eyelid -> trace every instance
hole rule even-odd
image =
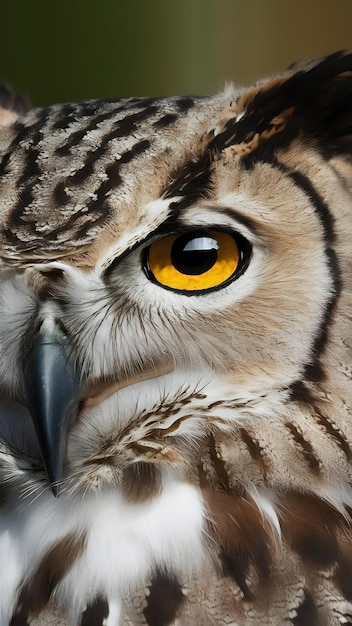
[[[248,215],[248,212],[244,212],[231,206],[223,205],[202,205],[202,218],[197,227],[201,229],[215,228],[231,232],[238,232],[252,240],[258,237],[261,230],[261,225],[259,221]],[[199,208],[193,206],[186,210],[182,217],[182,223],[185,229],[191,229],[199,218]],[[233,202],[238,198],[236,197]]]
[[[143,266],[146,252],[153,243],[168,236],[179,236],[193,232],[203,232],[211,230],[216,230],[231,233],[242,240],[245,244],[246,249],[249,256],[251,255],[252,243],[248,237],[247,233],[241,232],[241,228],[235,228],[233,223],[230,228],[228,225],[219,223],[195,224],[187,225],[183,223],[170,221],[168,224],[169,228],[164,228],[165,224],[152,234],[148,234],[144,240],[137,242],[130,248],[126,250],[112,261],[110,265],[105,268],[102,274],[103,279],[108,281],[117,266],[127,258],[134,252],[139,252]],[[227,212],[231,210],[229,208]]]

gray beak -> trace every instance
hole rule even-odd
[[[59,485],[62,475],[69,429],[77,417],[82,385],[80,373],[75,366],[72,357],[65,332],[54,317],[43,321],[39,329],[34,336],[24,359],[25,403],[33,419],[43,461],[49,480],[52,491],[55,496],[59,496]]]

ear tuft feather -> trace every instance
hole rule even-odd
[[[211,141],[210,146],[219,151],[226,150],[227,154],[249,157],[254,160],[263,158],[264,154],[266,159],[271,152],[286,147],[294,138],[301,137],[312,141],[328,159],[336,154],[352,154],[352,54],[337,52],[316,62],[287,73],[278,78],[266,81],[245,93],[238,100],[236,108],[236,116],[228,120],[225,124],[224,130]]]

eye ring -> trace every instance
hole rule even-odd
[[[213,228],[211,229],[197,229],[178,234],[168,235],[151,243],[143,252],[142,263],[143,269],[148,279],[166,289],[185,295],[201,295],[224,287],[240,276],[248,266],[251,255],[251,245],[243,236],[238,233]]]

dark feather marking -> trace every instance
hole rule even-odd
[[[8,231],[17,231],[19,221],[24,224],[23,215],[24,211],[31,203],[33,199],[33,187],[37,179],[39,171],[37,163],[38,151],[33,145],[27,152],[27,161],[24,172],[20,179],[22,188],[19,192],[17,203],[10,212],[8,220],[3,229],[3,233],[6,240]],[[4,157],[0,167],[0,177],[7,165],[6,160],[7,155],[11,156],[12,151],[15,152],[21,148],[20,142],[24,140],[28,134],[33,143],[38,143],[41,137],[41,131],[47,120],[49,113],[48,109],[43,109],[39,119],[29,127],[22,127],[20,132],[11,144],[9,151]],[[31,232],[35,232],[35,221],[30,222],[26,222],[26,228]]]
[[[302,451],[303,455],[309,466],[313,471],[318,472],[320,471],[320,463],[319,459],[315,455],[314,450],[310,442],[306,440],[303,434],[298,430],[294,424],[287,422],[285,425],[292,435],[295,442],[300,450]]]
[[[168,626],[175,620],[179,608],[182,602],[184,597],[177,579],[173,574],[157,571],[152,580],[147,598],[147,605],[143,611],[146,622],[149,626]]]
[[[249,588],[246,579],[246,577],[249,571],[249,560],[248,553],[239,548],[230,552],[226,552],[221,549],[219,556],[222,566],[223,575],[233,579],[241,590],[244,596],[244,598],[247,602],[253,600],[253,593]]]
[[[102,182],[97,190],[94,191],[95,197],[86,204],[88,210],[82,225],[80,224],[78,218],[82,217],[79,212],[74,215],[63,225],[52,232],[52,236],[56,236],[61,232],[65,233],[65,231],[77,222],[78,232],[80,237],[84,237],[93,224],[97,224],[108,219],[111,209],[109,203],[106,198],[107,193],[121,184],[122,180],[120,174],[120,168],[121,164],[130,162],[134,158],[149,148],[149,140],[143,140],[135,144],[130,150],[125,152],[120,159],[106,166],[107,179]]]
[[[65,183],[67,187],[72,186],[79,186],[85,182],[94,172],[94,166],[97,162],[101,153],[103,155],[104,151],[100,145],[99,148],[95,150],[90,152],[86,155],[84,165],[75,171],[75,173],[70,176],[66,179]]]
[[[292,624],[295,626],[321,626],[321,622],[319,619],[317,609],[315,605],[312,596],[306,589],[304,592],[304,597],[302,602],[297,609],[297,614],[292,620]]]
[[[267,580],[270,575],[272,536],[272,530],[253,501],[243,495],[235,493],[230,494],[216,491],[208,487],[203,487],[202,491],[208,512],[208,530],[210,536],[218,547],[223,569],[225,575],[232,576],[243,593],[249,595],[246,581],[249,565],[252,564],[256,569],[261,580]]]
[[[92,153],[92,159],[95,160],[100,157],[105,153],[106,148],[111,141],[118,138],[129,136],[138,127],[139,123],[144,121],[153,115],[157,110],[157,106],[152,106],[148,108],[140,110],[138,113],[134,113],[116,122],[114,130],[110,131],[102,136],[99,147],[94,151]],[[135,146],[143,143],[143,140],[136,143],[131,150],[127,151],[125,154],[133,153]],[[148,142],[149,147],[150,142]]]
[[[302,380],[296,380],[290,385],[289,392],[289,399],[293,402],[301,402],[307,404],[313,405],[315,403],[316,399],[311,389],[307,387],[306,383]]]
[[[130,150],[124,153],[119,161],[107,166],[106,171],[108,179],[102,182],[100,186],[96,191],[97,199],[88,201],[88,211],[94,209],[95,212],[102,212],[93,219],[92,215],[88,216],[82,212],[78,212],[58,228],[52,230],[50,234],[51,239],[56,239],[60,233],[68,233],[71,240],[74,234],[68,230],[77,224],[81,237],[85,234],[92,224],[96,224],[104,220],[108,217],[110,209],[109,205],[105,198],[106,193],[119,184],[121,180],[118,174],[119,165],[129,162],[148,148],[151,143],[147,140],[137,142]],[[128,116],[118,123],[117,128],[103,135],[99,147],[88,154],[84,165],[71,176],[60,182],[54,193],[58,201],[66,201],[65,188],[71,185],[81,185],[93,172],[95,163],[106,151],[108,144],[115,138],[130,134],[138,124],[152,115],[157,109],[155,105]],[[3,234],[10,243],[14,243],[15,232],[22,219],[24,210],[33,202],[33,187],[38,178],[35,174],[36,151],[34,147],[29,152],[27,166],[25,170],[26,177],[30,175],[29,183],[20,191],[17,204],[11,212],[8,222],[3,230]],[[40,120],[28,127],[19,127],[19,133],[10,147],[8,157],[5,155],[2,162],[2,169],[5,170],[12,152],[21,147],[20,143],[29,137],[34,146],[40,140],[42,127],[45,123],[49,113],[49,109],[42,109]],[[36,236],[36,220],[26,221],[22,226]],[[23,176],[20,182],[24,182]]]
[[[86,100],[75,102],[70,102],[56,106],[51,110],[54,114],[54,119],[56,120],[52,125],[52,129],[67,130],[73,122],[79,121],[81,125],[85,118],[96,118],[99,114],[102,105],[106,102],[113,103],[119,100],[103,100],[93,99],[91,100]],[[72,136],[75,132],[74,130],[71,135]]]
[[[42,610],[46,607],[55,588],[65,576],[82,553],[85,546],[85,536],[81,535],[69,534],[51,547],[42,559],[39,565],[22,588],[13,618],[17,616],[38,616]]]
[[[89,152],[89,162],[93,163],[104,154],[107,146],[113,139],[118,138],[125,137],[131,134],[138,126],[142,122],[149,118],[157,112],[158,107],[154,105],[142,109],[136,113],[132,113],[119,120],[114,121],[113,125],[114,129],[109,131],[101,137],[98,148]],[[99,122],[112,117],[118,113],[121,107],[101,114],[94,117],[85,128],[72,133],[66,142],[55,150],[57,154],[65,156],[70,154],[71,148],[80,143],[87,132],[95,128]]]
[[[327,417],[326,417],[317,411],[313,412],[313,417],[324,427],[326,431],[333,439],[344,453],[347,459],[351,461],[352,453],[346,437],[331,423]]]
[[[22,122],[18,121],[13,125],[17,132],[7,151],[3,156],[0,162],[0,177],[7,173],[7,167],[14,150],[18,144],[20,140],[21,136],[25,136],[28,129]]]
[[[317,361],[313,363],[307,363],[305,367],[304,374],[307,381],[314,382],[324,382],[326,379],[326,374],[323,368],[322,364]],[[319,355],[322,353],[327,339],[324,339],[324,347],[323,343],[319,349]],[[313,351],[313,357],[317,355],[314,352],[318,345],[318,341],[314,343]]]
[[[54,199],[57,205],[61,206],[66,205],[70,198],[65,189],[66,185],[66,181],[61,181],[55,185],[53,193]]]
[[[10,213],[9,228],[17,228],[18,222],[22,222],[23,220],[22,214],[27,207],[29,207],[33,200],[33,191],[32,193],[33,183],[23,188],[18,194],[18,200],[17,204]]]
[[[38,137],[38,134],[46,124],[49,113],[49,109],[41,109],[37,111],[37,119],[32,124],[26,125],[19,121],[15,122],[14,127],[17,131],[17,132],[2,160],[0,166],[0,177],[6,172],[7,165],[12,155],[23,149],[23,145],[28,141],[32,143],[32,136]]]
[[[323,228],[324,234],[324,241],[331,245],[335,243],[336,237],[334,231],[334,219],[327,204],[323,199],[308,176],[297,170],[293,171],[280,163],[279,168],[286,173],[305,194],[308,197],[314,208]],[[338,271],[338,266],[335,251],[328,248],[326,249],[328,256],[332,271],[337,281],[340,277],[340,273]]]
[[[106,101],[102,100],[85,100],[87,101],[71,102],[59,106],[54,112],[55,120],[52,126],[52,130],[67,130],[71,124],[77,121],[82,122],[83,118],[96,116],[101,106]],[[73,130],[72,136],[75,132]]]
[[[228,216],[230,219],[235,220],[239,223],[245,226],[249,230],[255,234],[258,229],[258,223],[252,218],[248,216],[233,208],[217,206],[217,212]]]
[[[28,615],[28,612],[25,613],[21,611],[22,612],[13,615],[10,621],[9,626],[30,626],[30,625],[27,619]]]
[[[210,457],[218,479],[218,487],[222,490],[226,492],[230,491],[230,486],[228,473],[224,462],[217,450],[215,441],[214,437],[211,433],[208,438],[209,450]]]
[[[84,128],[73,132],[65,143],[57,148],[54,152],[60,156],[67,156],[71,154],[71,149],[75,146],[80,144],[88,132],[95,129],[98,125],[98,124],[115,116],[122,110],[122,111],[126,108],[119,106],[111,110],[95,115]]]
[[[21,240],[14,231],[9,228],[4,227],[2,230],[3,235],[8,244],[17,246],[18,244],[23,246],[23,242]]]
[[[290,399],[291,401],[305,404],[311,406],[311,414],[317,423],[321,425],[337,444],[344,453],[347,459],[351,461],[352,453],[347,437],[331,423],[328,417],[324,416],[316,406],[317,399],[314,395],[314,391],[307,387],[303,380],[298,380],[291,384],[290,389]]]
[[[118,162],[120,164],[125,164],[131,162],[135,158],[147,150],[148,150],[151,144],[150,140],[144,139],[134,144],[131,149],[123,153],[120,158]]]
[[[95,192],[97,196],[96,199],[90,199],[87,205],[88,210],[84,210],[77,211],[58,227],[54,229],[50,232],[50,240],[55,241],[60,234],[68,235],[71,240],[75,232],[76,236],[78,232],[84,234],[90,229],[92,225],[96,225],[107,220],[111,210],[108,202],[104,202],[106,193],[119,184],[121,180],[119,174],[119,166],[116,161],[106,167],[106,173],[108,178],[102,182],[98,190]]]
[[[179,110],[183,112],[187,111],[188,110],[194,106],[196,102],[199,98],[197,97],[181,96],[176,99],[176,104]]]
[[[173,208],[174,214],[179,214],[185,208],[191,205],[199,199],[208,197],[210,191],[212,160],[212,156],[209,151],[205,151],[198,159],[190,159],[178,170],[171,175],[170,182],[161,194],[165,198],[171,198],[175,196],[182,196],[182,199],[173,203]]]
[[[320,360],[320,356],[324,351],[327,344],[329,331],[330,326],[333,320],[334,313],[341,291],[341,273],[336,253],[332,245],[335,240],[334,225],[334,221],[328,206],[315,188],[307,175],[297,171],[293,171],[288,167],[276,161],[271,163],[292,179],[295,184],[305,193],[312,204],[323,229],[323,242],[325,242],[325,252],[329,270],[333,285],[333,292],[329,300],[327,297],[325,309],[319,328],[312,347],[312,353],[310,358],[310,362],[306,364],[302,379],[307,381],[318,382],[324,381],[325,375]],[[302,394],[304,387],[298,385],[298,381],[296,381],[292,391]]]
[[[168,113],[170,114],[166,114],[154,122],[153,125],[157,128],[163,128],[168,126],[178,119],[178,118],[177,114]]]
[[[245,444],[248,450],[251,457],[260,467],[262,472],[265,479],[267,473],[267,469],[268,469],[263,457],[263,451],[260,445],[246,429],[242,428],[239,431],[242,440]]]
[[[33,146],[27,150],[26,155],[26,159],[23,171],[21,176],[16,182],[17,189],[24,185],[30,181],[31,186],[36,183],[36,179],[41,173],[37,160],[40,153],[39,149]],[[32,142],[35,143],[40,140],[40,134],[38,130],[38,137]]]
[[[289,176],[291,177],[294,182],[307,196],[313,205],[321,223],[324,231],[324,240],[330,244],[334,244],[336,237],[334,231],[334,219],[330,211],[328,206],[314,186],[309,177],[303,173],[296,170],[293,171],[289,168],[281,163],[279,163],[278,167]],[[338,267],[335,251],[328,248],[329,256],[329,260],[331,264],[331,269],[336,271]],[[340,273],[337,271],[337,279],[340,277]]]
[[[295,551],[308,563],[313,563],[321,568],[328,568],[340,558],[337,536],[337,530],[346,530],[348,523],[341,513],[328,503],[311,494],[302,494],[293,492],[285,495],[282,500],[282,508],[279,513],[283,535],[290,546]]]
[[[79,109],[76,103],[68,103],[61,106],[58,112],[58,119],[54,122],[53,127],[52,125],[53,130],[66,130],[74,120],[75,120],[79,113]]]
[[[341,273],[337,257],[335,250],[331,246],[335,242],[334,221],[328,206],[314,187],[308,176],[302,173],[296,171],[292,172],[288,168],[284,168],[280,164],[280,168],[288,174],[294,182],[307,196],[315,209],[317,215],[323,228],[325,245],[325,252],[334,288],[334,292],[330,299],[327,303],[324,316],[318,333],[313,346],[313,353],[316,359],[324,350],[327,342],[329,326],[333,318],[333,314],[341,291]],[[309,380],[315,380],[316,378],[311,376]]]
[[[146,109],[150,107],[157,107],[162,100],[163,102],[163,98],[143,97],[132,97],[125,100],[124,108],[128,109],[129,108],[135,109],[136,108],[142,109]]]
[[[88,210],[88,215],[92,210],[95,212],[99,212],[106,219],[110,211],[109,203],[106,200],[106,194],[110,191],[118,186],[122,181],[120,174],[120,166],[131,161],[150,147],[150,143],[147,139],[142,141],[138,142],[129,150],[124,153],[119,160],[112,163],[106,166],[106,173],[108,178],[101,183],[99,187],[94,193],[96,197],[88,202],[87,206]],[[85,227],[88,231],[92,223],[97,223],[91,216],[89,222],[82,227],[80,232],[84,232]]]
[[[127,501],[137,503],[156,497],[160,493],[162,485],[161,473],[159,467],[151,463],[139,462],[129,465],[124,469],[122,483],[123,494]]]
[[[98,597],[92,602],[88,605],[86,609],[82,614],[81,622],[80,626],[103,626],[104,619],[108,617],[109,613],[109,605],[106,599],[102,597]]]
[[[96,225],[107,220],[109,216],[111,209],[106,197],[107,193],[118,186],[122,181],[120,175],[120,168],[121,164],[128,163],[140,154],[147,150],[150,144],[149,140],[143,140],[138,142],[129,150],[124,153],[119,160],[116,160],[106,166],[107,179],[100,184],[99,188],[95,190],[95,198],[89,200],[87,207],[88,211],[78,211],[74,214],[57,228],[52,230],[50,234],[52,240],[55,240],[61,234],[69,233],[70,239],[73,235],[72,231],[74,227],[76,232],[80,237],[84,237],[92,225]],[[68,179],[59,183],[62,185],[70,184]]]

